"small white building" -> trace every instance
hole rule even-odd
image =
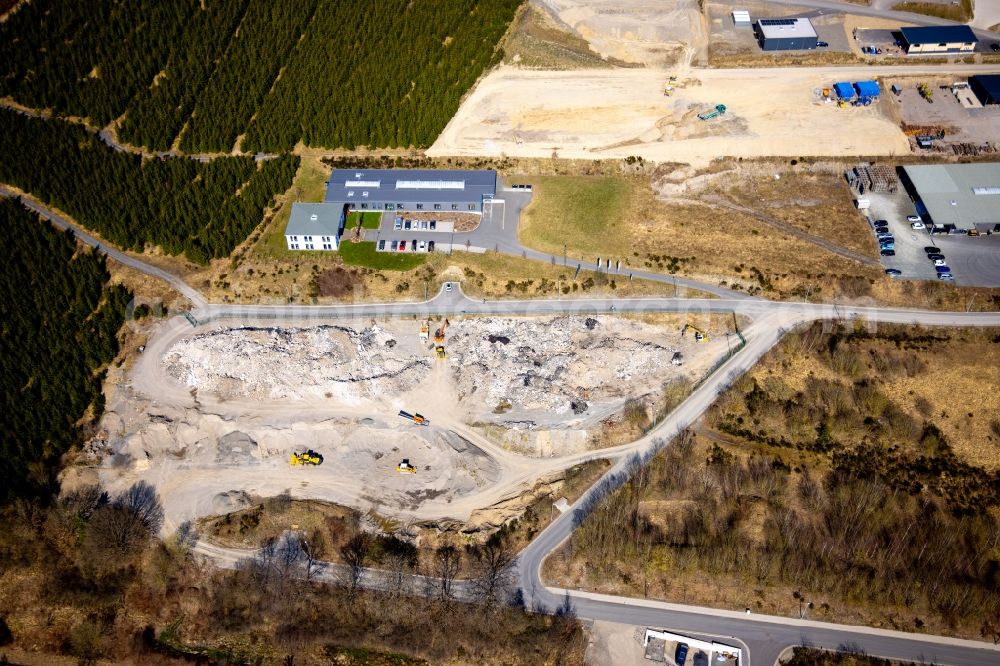
[[[749,11],[747,10],[734,10],[732,13],[732,18],[735,26],[750,26],[752,22]]]
[[[343,207],[322,203],[293,203],[288,224],[285,230],[286,245],[289,250],[337,251],[339,247],[339,240],[345,220],[345,213]]]

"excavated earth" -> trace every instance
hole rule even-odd
[[[101,480],[113,492],[143,478],[156,485],[164,499],[169,525],[240,508],[253,498],[289,491],[296,497],[320,499],[415,519],[496,522],[543,478],[551,477],[588,454],[589,432],[632,397],[658,395],[669,382],[700,375],[725,349],[716,340],[700,346],[673,324],[621,317],[552,316],[533,318],[465,318],[451,322],[446,332],[447,359],[437,360],[432,342],[419,337],[420,322],[412,319],[366,320],[307,326],[207,326],[193,331],[164,321],[132,368],[111,368],[108,402],[100,436],[91,443]],[[319,467],[290,466],[291,452],[313,448],[325,458]],[[402,409],[430,416],[432,425],[424,428],[396,415]],[[395,467],[404,457],[417,467],[417,474],[399,474]],[[678,350],[686,357],[683,367],[670,363]],[[431,321],[431,332],[443,322]],[[484,435],[484,424],[495,430]]]

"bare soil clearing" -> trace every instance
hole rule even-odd
[[[909,151],[907,139],[891,119],[884,117],[877,106],[846,110],[817,101],[814,91],[831,83],[826,73],[792,69],[775,70],[764,85],[735,70],[699,70],[681,84],[670,98],[663,95],[666,73],[661,70],[524,71],[501,66],[480,82],[427,153],[432,156],[462,155],[543,157],[548,156],[599,159],[637,155],[653,161],[682,162],[704,167],[713,158],[727,156],[737,157],[864,154],[903,154]],[[698,120],[697,114],[724,103],[728,113],[710,121]]]
[[[456,520],[500,524],[534,502],[536,481],[558,477],[563,469],[598,455],[589,451],[590,433],[617,414],[630,396],[659,392],[665,383],[700,376],[726,349],[721,321],[698,322],[714,336],[708,344],[696,344],[691,333],[682,338],[680,317],[644,321],[639,318],[594,317],[472,318],[452,321],[446,332],[447,360],[436,359],[432,344],[418,337],[418,320],[338,322],[334,325],[206,327],[193,331],[176,321],[162,322],[131,370],[114,369],[102,434],[92,442],[91,451],[106,458],[98,471],[106,487],[115,490],[142,478],[156,484],[165,503],[170,528],[186,520],[247,508],[251,498],[291,493],[296,498],[323,500],[412,520]],[[539,440],[516,454],[486,438],[468,423],[488,423],[502,434],[520,428]],[[290,453],[308,448],[318,451],[326,458],[319,467],[290,466]],[[431,427],[420,427],[396,415],[401,409],[429,416]],[[405,457],[417,467],[417,474],[399,474],[395,466]],[[686,365],[677,368],[669,361],[677,350],[683,350]]]

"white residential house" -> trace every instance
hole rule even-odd
[[[293,203],[289,220],[285,230],[286,244],[289,250],[337,251],[339,247],[339,240],[344,222],[344,207],[321,203]]]

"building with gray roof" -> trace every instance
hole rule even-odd
[[[818,40],[818,36],[809,18],[762,18],[755,22],[753,28],[762,50],[766,51],[816,49]]]
[[[980,232],[1000,231],[1000,162],[987,163],[918,165],[900,167],[899,172],[901,182],[914,201],[918,212],[935,232],[967,232],[973,228]]]
[[[369,169],[334,169],[329,180],[323,203],[294,203],[285,233],[287,247],[291,250],[337,250],[348,211],[410,212],[426,211],[482,213],[484,204],[492,201],[497,190],[497,173],[491,170]]]
[[[351,210],[404,211],[431,211],[482,212],[484,201],[491,201],[496,191],[497,176],[494,170],[454,170],[336,169],[331,175],[324,201],[332,203],[346,203]]]
[[[291,250],[319,250],[334,251],[339,249],[339,239],[344,226],[346,212],[344,206],[324,203],[293,203],[288,223],[285,230],[286,246]]]

